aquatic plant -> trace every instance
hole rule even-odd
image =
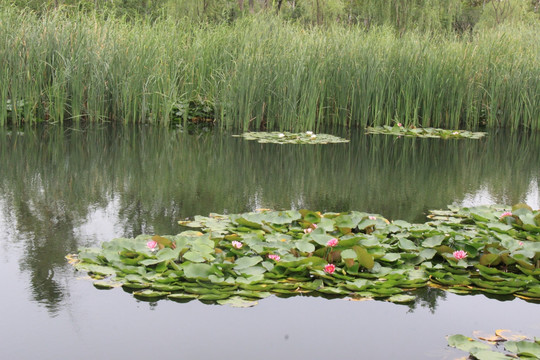
[[[477,331],[475,333],[476,339],[459,334],[452,335],[447,337],[448,345],[469,353],[474,359],[485,360],[502,360],[511,358],[540,359],[540,338],[535,338],[531,341],[531,337],[503,329],[495,330],[495,334],[483,334]],[[504,350],[502,346],[504,343]]]
[[[192,221],[180,221],[181,225],[203,231],[187,230],[175,236],[140,236],[134,239],[117,239],[103,243],[102,248],[80,249],[76,268],[99,277],[109,277],[111,286],[118,284],[133,291],[138,298],[168,297],[174,299],[197,298],[203,300],[223,300],[234,296],[248,299],[263,298],[272,294],[291,295],[311,293],[338,296],[381,298],[396,302],[406,302],[414,300],[413,289],[428,286],[436,287],[460,294],[481,293],[504,296],[517,296],[529,301],[538,301],[540,296],[540,212],[523,205],[513,207],[511,219],[499,217],[504,210],[498,207],[452,208],[446,211],[433,211],[426,224],[412,224],[401,220],[389,221],[380,215],[353,211],[340,213],[320,213],[306,210],[272,211],[226,215],[196,216]],[[147,244],[150,238],[161,248],[158,252],[149,251]],[[241,249],[234,245],[235,240],[243,242]],[[101,281],[96,286],[106,288],[108,283]],[[313,224],[318,224],[315,230],[305,233]]]
[[[394,126],[389,126],[387,125],[375,127],[366,127],[366,134],[378,134],[424,138],[461,139],[459,138],[478,139],[483,137],[488,133],[484,132],[475,132],[464,130],[449,130],[437,128],[418,128],[414,126],[408,127],[403,127],[400,122]]]
[[[317,144],[340,143],[347,143],[350,141],[333,135],[325,134],[314,134],[310,130],[305,133],[293,133],[287,132],[283,133],[277,132],[247,132],[240,135],[232,135],[235,137],[241,137],[247,140],[255,140],[260,143],[290,144]]]

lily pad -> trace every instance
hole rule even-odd
[[[386,126],[366,127],[366,134],[379,134],[410,137],[431,138],[454,139],[460,139],[464,138],[473,139],[479,139],[485,136],[488,133],[482,132],[473,132],[465,130],[450,130],[438,128],[417,128],[413,126],[404,126],[400,124],[397,124],[393,126],[384,125]]]
[[[333,135],[325,134],[315,134],[310,131],[305,133],[275,132],[247,132],[240,135],[232,135],[235,137],[242,137],[247,140],[255,140],[261,143],[288,144],[318,144],[341,143],[347,143],[350,141]]]

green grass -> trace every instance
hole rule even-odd
[[[243,130],[274,129],[295,131],[315,130],[328,125],[360,126],[389,124],[399,122],[408,125],[471,129],[481,126],[536,130],[540,129],[540,25],[512,25],[461,37],[455,35],[411,32],[400,35],[390,28],[380,27],[366,31],[360,28],[336,26],[324,29],[307,29],[269,17],[255,17],[240,20],[231,25],[195,25],[163,19],[152,24],[140,21],[130,23],[88,15],[67,18],[57,12],[39,17],[4,7],[0,12],[0,56],[4,60],[0,75],[0,104],[6,104],[8,99],[24,101],[24,106],[9,111],[0,107],[0,124],[44,121],[61,122],[68,120],[169,123],[175,102],[198,97],[211,100],[215,105],[221,126]]]

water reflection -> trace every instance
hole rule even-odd
[[[36,129],[26,129],[22,135],[0,128],[0,211],[6,220],[1,233],[11,234],[0,242],[18,258],[21,271],[29,275],[32,300],[43,304],[54,314],[69,292],[58,273],[66,270],[64,256],[82,246],[94,245],[117,236],[135,236],[141,233],[175,233],[179,231],[177,220],[199,214],[244,212],[263,207],[276,209],[307,208],[325,211],[362,210],[380,213],[390,218],[422,222],[428,209],[442,208],[451,203],[475,204],[488,202],[513,203],[533,199],[533,206],[538,208],[538,180],[540,173],[540,137],[493,134],[479,141],[427,140],[363,135],[362,131],[341,134],[351,139],[351,143],[320,146],[298,146],[258,144],[217,132],[193,135],[152,127],[117,127],[93,126],[87,129],[69,129],[49,126]],[[414,306],[426,306],[434,311],[442,292],[428,291]]]

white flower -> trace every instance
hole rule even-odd
[[[316,135],[311,135],[311,139],[315,139],[316,137]]]
[[[278,134],[279,139],[280,138],[283,138],[285,135],[282,133]]]
[[[307,131],[306,134],[309,135],[313,135],[313,132],[311,131]]]

